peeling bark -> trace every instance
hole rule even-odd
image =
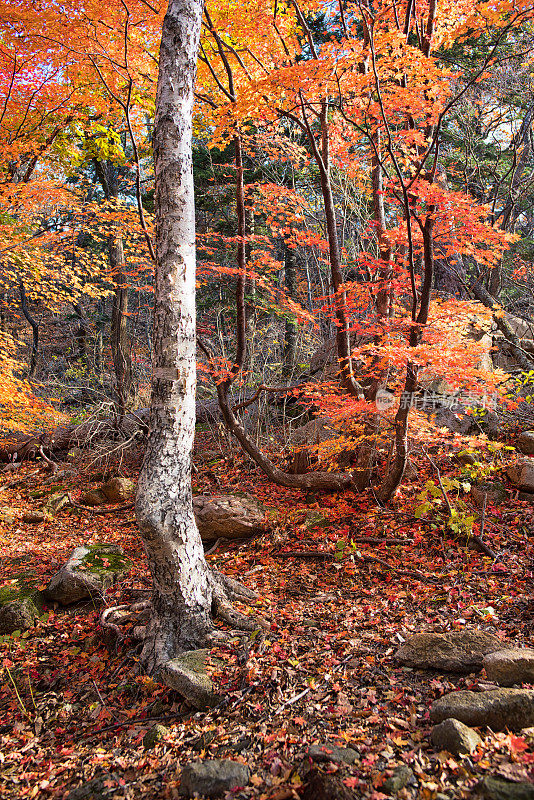
[[[195,230],[191,140],[193,92],[203,5],[202,0],[171,0],[163,25],[153,139],[156,189],[156,262],[153,373],[149,441],[139,480],[136,501],[137,518],[153,580],[152,612],[145,630],[145,642],[141,658],[144,669],[154,672],[180,652],[197,648],[214,636],[212,612],[217,611],[234,626],[242,622],[240,614],[230,612],[229,600],[237,594],[248,594],[209,571],[192,509],[191,462],[195,422],[196,344],[195,315]]]

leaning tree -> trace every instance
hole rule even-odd
[[[155,323],[152,393],[149,441],[138,485],[136,504],[137,518],[153,581],[152,599],[148,609],[148,619],[143,631],[144,644],[141,660],[144,669],[154,674],[165,664],[167,674],[174,656],[183,651],[197,648],[222,635],[214,628],[213,619],[217,615],[233,627],[253,629],[257,623],[233,609],[230,601],[238,597],[250,600],[255,596],[239,584],[211,570],[207,565],[192,508],[191,461],[195,422],[196,347],[195,314],[195,225],[192,162],[192,115],[197,54],[204,0],[170,0],[162,31],[153,143],[155,164],[156,236]]]

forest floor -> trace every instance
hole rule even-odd
[[[102,798],[178,798],[182,766],[198,758],[231,758],[249,765],[251,784],[227,796],[276,800],[319,796],[305,792],[311,769],[329,774],[339,783],[339,797],[385,798],[384,781],[405,763],[413,772],[398,798],[475,798],[482,777],[499,774],[516,781],[534,781],[534,747],[522,736],[480,730],[484,744],[471,756],[455,757],[435,750],[430,743],[430,702],[454,688],[484,688],[484,673],[462,676],[402,668],[394,659],[397,648],[410,634],[424,630],[449,631],[472,626],[496,633],[514,644],[534,646],[532,581],[534,565],[532,505],[516,501],[488,509],[484,539],[499,556],[495,560],[451,537],[442,526],[415,519],[416,495],[427,476],[421,475],[405,486],[387,509],[380,509],[369,495],[308,496],[268,484],[256,470],[235,456],[199,464],[194,490],[207,493],[249,492],[271,509],[272,530],[245,544],[224,545],[207,558],[213,565],[257,591],[260,598],[250,612],[269,618],[271,630],[246,642],[234,640],[211,651],[224,663],[213,674],[224,700],[214,709],[200,712],[189,709],[174,692],[135,672],[137,652],[128,639],[110,653],[99,635],[99,608],[86,604],[70,608],[50,607],[35,628],[21,634],[1,637],[2,681],[0,688],[0,797],[6,798],[67,798],[72,790],[98,776],[106,776]],[[135,565],[105,599],[110,604],[144,596],[150,587],[146,562],[131,509],[101,515],[67,508],[49,522],[0,524],[1,585],[23,573],[43,587],[79,544],[103,542],[120,543]],[[54,479],[35,462],[2,477],[1,503],[25,512],[37,506],[28,492],[47,488]],[[313,766],[307,752],[312,744],[351,746],[359,754],[352,765],[328,763]],[[73,495],[91,485],[91,470],[78,463],[80,474],[63,483]],[[152,750],[143,748],[143,735],[158,721],[168,730]],[[346,546],[339,561],[332,557],[339,542],[357,539],[355,552]],[[122,474],[134,477],[138,464],[134,459],[122,465]],[[315,557],[302,557],[302,551],[318,551]],[[70,798],[91,798],[82,792]]]

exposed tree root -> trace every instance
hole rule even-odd
[[[224,575],[217,571],[211,570],[210,575],[212,594],[211,616],[213,620],[220,620],[230,626],[231,631],[223,631],[213,625],[205,630],[201,641],[190,642],[190,646],[197,648],[201,646],[210,646],[231,636],[241,635],[245,632],[269,627],[269,623],[262,618],[247,616],[233,607],[232,601],[255,601],[258,595],[237,581]],[[104,638],[109,646],[115,646],[128,635],[144,645],[144,649],[148,647],[154,620],[154,609],[151,601],[142,601],[129,604],[122,604],[106,608],[101,614],[100,624]],[[181,650],[187,650],[186,642]]]

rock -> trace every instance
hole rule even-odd
[[[511,648],[497,651],[489,654],[484,657],[483,665],[486,671],[488,679],[502,686],[510,687],[515,684],[528,683],[534,683],[534,649],[528,648]]]
[[[66,605],[74,603],[86,598],[101,599],[107,590],[116,580],[119,576],[130,569],[132,563],[124,554],[121,548],[113,544],[97,544],[76,547],[67,562],[51,580],[45,592],[47,599]]]
[[[479,507],[483,507],[484,503],[484,499],[486,496],[486,503],[490,505],[496,505],[504,501],[509,496],[503,484],[497,481],[493,481],[491,482],[472,485],[470,492],[474,502]]]
[[[463,465],[473,465],[477,463],[477,458],[476,453],[465,450],[461,450],[463,451],[458,452],[455,457],[458,462]]]
[[[358,759],[359,754],[355,749],[340,747],[330,743],[322,745],[312,745],[308,750],[308,756],[314,761],[318,763],[323,762],[327,762],[352,764]]]
[[[80,498],[80,504],[92,507],[104,505],[108,503],[108,499],[104,493],[101,489],[92,489],[83,494]]]
[[[143,738],[143,745],[145,749],[150,749],[154,748],[157,743],[163,740],[168,733],[169,733],[169,729],[163,725],[159,724],[156,724],[146,732]]]
[[[464,629],[464,630],[445,633],[428,632],[417,634],[409,638],[399,649],[396,654],[396,659],[401,663],[415,668],[440,670],[461,673],[468,673],[482,669],[483,658],[486,654],[503,648],[503,641],[496,636],[477,629]]]
[[[534,492],[534,459],[527,457],[523,457],[518,459],[511,465],[507,469],[507,474],[511,481],[521,489],[528,492]]]
[[[214,497],[199,495],[193,498],[193,507],[198,527],[203,541],[209,541],[224,538],[231,539],[249,537],[265,529],[264,519],[265,510],[254,498],[229,495]]]
[[[301,800],[355,800],[356,794],[350,791],[343,782],[342,777],[336,774],[326,774],[316,769],[309,772],[301,795]]]
[[[185,766],[182,772],[180,788],[181,795],[188,798],[199,796],[211,798],[218,797],[229,791],[248,785],[250,778],[249,768],[244,763],[221,759],[212,759],[214,760],[195,761]]]
[[[392,775],[386,779],[380,787],[380,790],[385,793],[392,794],[398,792],[409,784],[415,782],[415,777],[411,768],[404,764],[402,764],[394,770]]]
[[[504,688],[479,693],[463,690],[451,693],[435,701],[432,705],[430,711],[430,719],[434,722],[438,723],[450,718],[456,719],[467,725],[476,727],[487,726],[493,730],[498,731],[508,728],[515,731],[534,725],[534,690]]]
[[[120,477],[114,477],[106,482],[101,488],[101,490],[107,499],[107,502],[114,503],[120,503],[125,502],[130,499],[135,489],[135,485],[134,482],[128,479]]]
[[[512,782],[499,777],[486,776],[482,782],[481,787],[483,795],[488,800],[534,800],[534,783]]]
[[[189,704],[199,709],[203,709],[215,706],[220,699],[215,693],[212,682],[206,670],[206,657],[210,651],[203,649],[184,652],[175,658],[165,663],[161,672],[161,677],[164,683],[182,695]]]
[[[531,430],[522,432],[518,437],[517,442],[517,447],[523,454],[530,455],[534,455],[534,431]]]
[[[27,630],[33,627],[39,616],[39,611],[36,605],[30,597],[24,597],[3,604],[0,608],[0,635],[10,634],[17,630]]]
[[[22,518],[24,522],[33,524],[37,524],[42,523],[46,518],[46,514],[42,511],[34,511],[30,512],[24,513]]]
[[[64,492],[58,492],[51,494],[43,510],[44,514],[54,515],[71,503],[68,493]]]
[[[15,510],[8,507],[0,508],[0,522],[10,525],[14,522],[16,518],[16,514]]]
[[[115,795],[120,786],[119,781],[116,775],[112,774],[103,774],[81,785],[70,791],[65,800],[107,800]]]
[[[534,503],[534,492],[531,492],[519,491],[518,495],[518,499],[522,501],[525,501],[530,503]]]
[[[449,718],[434,727],[431,732],[431,740],[433,745],[440,750],[446,750],[454,755],[472,754],[482,741],[478,733],[456,719]]]

